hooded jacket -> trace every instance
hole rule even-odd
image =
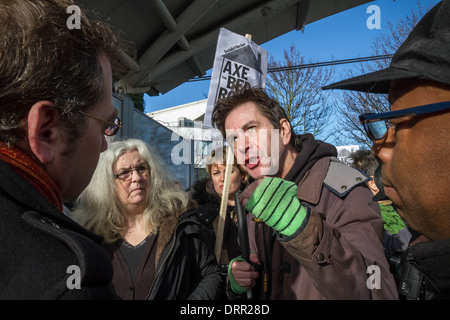
[[[378,204],[372,200],[373,195],[366,185],[366,177],[356,170],[339,161],[336,157],[336,147],[314,139],[311,134],[299,136],[302,141],[302,148],[296,158],[293,166],[284,179],[295,182],[298,186],[297,196],[304,206],[310,207],[308,219],[298,231],[289,237],[283,237],[261,222],[256,222],[249,217],[249,232],[254,234],[250,249],[258,252],[258,257],[261,262],[260,289],[256,295],[263,299],[397,299],[397,293],[394,280],[389,268],[382,245],[383,229],[383,222]]]

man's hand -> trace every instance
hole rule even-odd
[[[231,288],[235,293],[240,294],[244,293],[248,290],[255,286],[256,280],[259,276],[258,272],[256,271],[254,266],[245,261],[241,257],[237,257],[230,262],[228,271]],[[259,259],[255,253],[250,253],[250,261],[255,264],[259,264]]]
[[[284,236],[289,236],[295,233],[300,227],[307,217],[308,209],[302,205],[297,197],[297,184],[280,178],[265,177],[267,178],[257,180],[248,186],[239,197],[240,202],[247,210],[251,212],[259,219],[280,233]]]
[[[239,196],[239,200],[242,206],[245,208],[250,198],[256,189],[262,182],[265,179],[263,178],[259,178],[261,179],[257,179],[245,188]]]

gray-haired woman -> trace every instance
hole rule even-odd
[[[167,174],[160,160],[144,141],[134,139],[112,142],[101,156],[97,168],[89,185],[79,198],[72,215],[74,219],[91,231],[104,237],[106,250],[110,254],[114,268],[113,285],[118,296],[123,299],[215,299],[219,297],[222,283],[214,253],[214,249],[208,242],[200,224],[195,217],[195,206],[184,192],[180,190]]]

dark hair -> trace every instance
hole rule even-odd
[[[42,100],[51,101],[60,113],[62,123],[68,131],[69,142],[75,141],[83,133],[86,123],[85,117],[73,111],[77,110],[86,111],[100,99],[103,82],[103,75],[98,55],[103,52],[109,59],[113,70],[119,70],[121,52],[124,48],[113,31],[105,23],[95,20],[90,20],[84,11],[80,15],[81,29],[69,28],[67,22],[70,16],[66,11],[75,2],[68,0],[1,0],[0,5],[0,24],[3,30],[0,34],[0,102],[0,140],[6,143],[15,145],[23,139],[26,133],[24,125],[24,120],[33,104]]]
[[[241,105],[248,102],[253,102],[258,108],[263,116],[264,116],[271,122],[275,129],[281,129],[280,120],[285,119],[289,121],[285,111],[277,101],[269,96],[263,89],[257,88],[243,88],[242,90],[234,91],[228,96],[217,101],[212,112],[212,123],[222,134],[225,139],[226,137],[225,120],[232,110]],[[301,140],[297,138],[291,124],[291,139],[290,143],[295,147],[298,152],[301,148]]]
[[[350,166],[361,170],[365,172],[370,176],[374,176],[375,171],[377,168],[379,164],[375,157],[370,150],[361,149],[353,152],[349,155],[349,160],[351,160]]]

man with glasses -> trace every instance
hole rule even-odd
[[[450,1],[444,0],[438,4],[425,15],[394,55],[389,68],[336,83],[325,87],[324,89],[345,89],[377,93],[387,93],[392,111],[378,114],[363,114],[359,118],[373,144],[372,151],[380,163],[377,179],[380,188],[393,203],[397,211],[408,223],[410,227],[431,240],[413,245],[397,259],[393,267],[399,286],[399,291],[402,296],[415,299],[449,298],[450,280],[450,144],[449,140],[450,116]]]
[[[0,35],[0,49],[0,196],[0,299],[106,299],[115,297],[111,288],[112,268],[109,260],[99,245],[103,238],[92,234],[63,214],[63,203],[75,201],[81,192],[88,184],[96,167],[100,155],[107,147],[106,135],[115,135],[122,125],[112,104],[112,69],[118,70],[120,58],[120,43],[114,33],[103,23],[88,19],[84,11],[81,16],[81,29],[71,29],[67,28],[67,8],[75,3],[69,0],[8,0],[0,2],[0,24],[4,31]]]

